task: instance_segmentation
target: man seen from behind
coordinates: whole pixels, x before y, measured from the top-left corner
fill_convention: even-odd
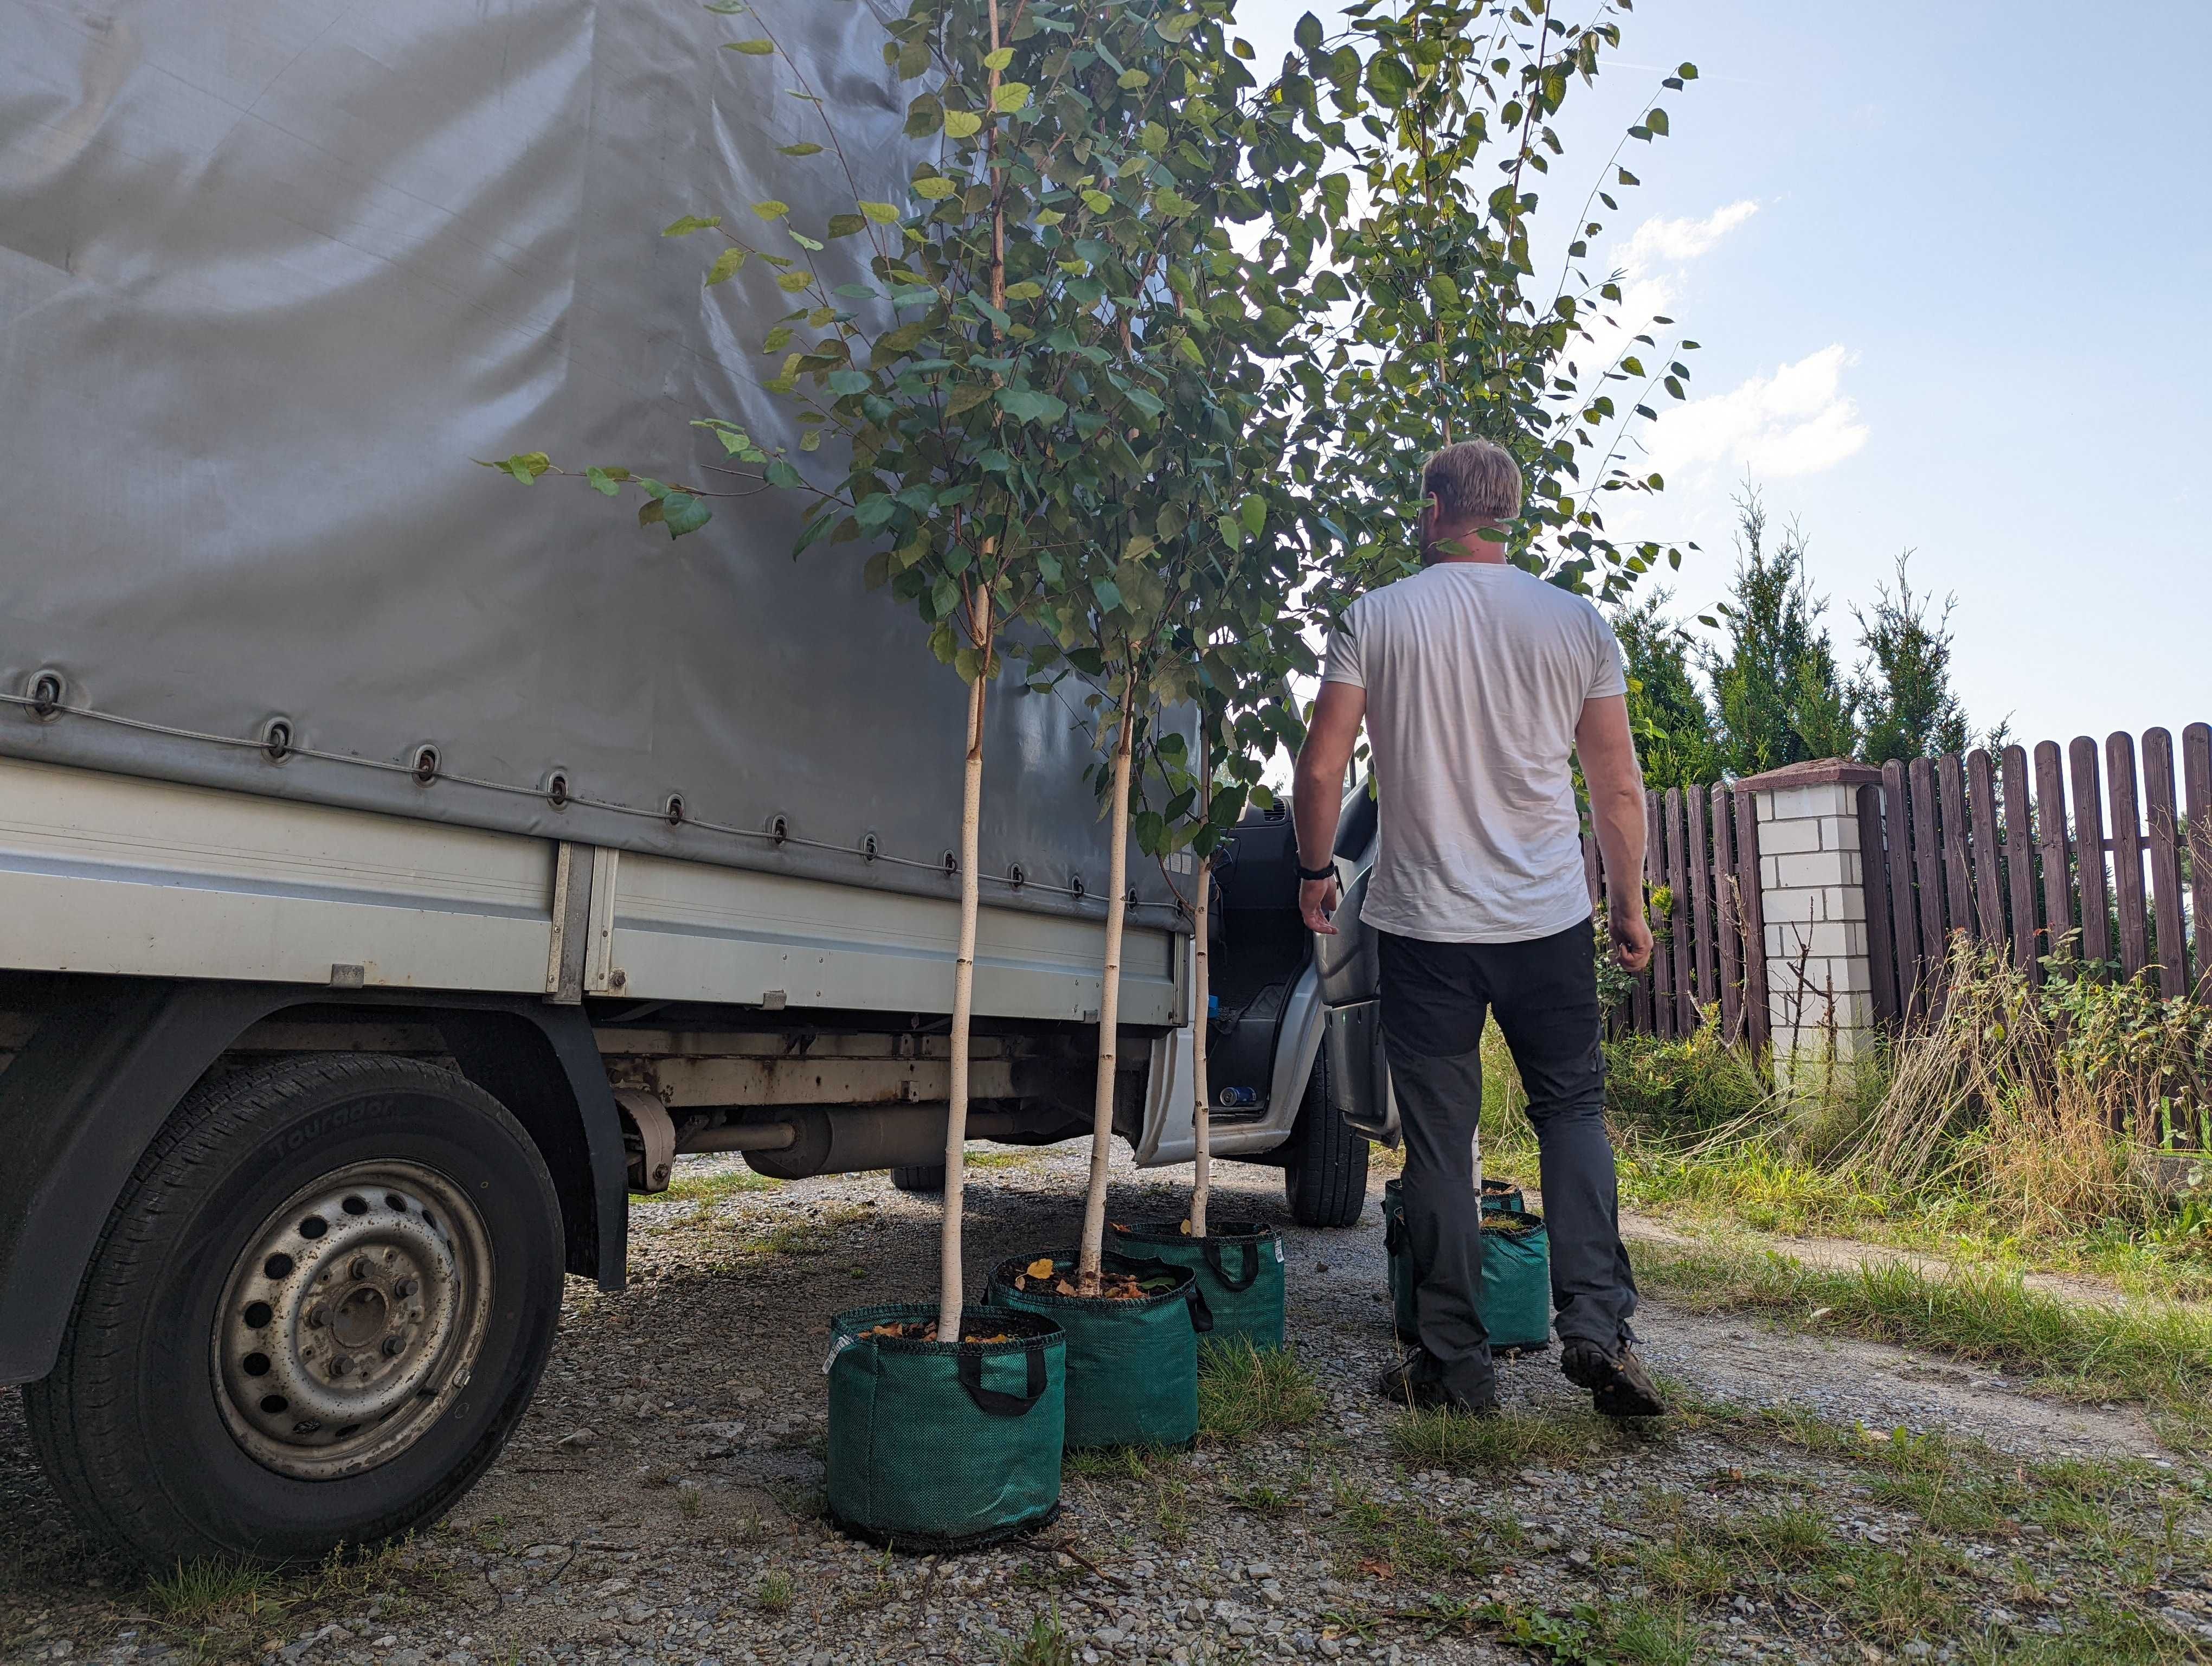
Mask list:
[[[1666,1408],[1633,1346],[1634,1278],[1618,1229],[1614,1157],[1605,1126],[1594,939],[1570,757],[1579,757],[1597,839],[1609,875],[1641,875],[1644,859],[1644,791],[1627,716],[1625,679],[1614,634],[1591,602],[1507,562],[1504,531],[1521,511],[1519,468],[1500,447],[1474,440],[1441,450],[1424,470],[1423,570],[1357,599],[1333,635],[1308,739],[1297,758],[1293,803],[1305,923],[1327,934],[1340,894],[1333,859],[1346,768],[1364,722],[1379,800],[1379,848],[1361,918],[1379,936],[1382,1027],[1406,1143],[1402,1220],[1415,1283],[1419,1345],[1380,1384],[1395,1399],[1483,1414],[1497,1409],[1495,1371],[1475,1299],[1482,1272],[1476,1141],[1481,1097],[1480,1040],[1492,1012],[1520,1073],[1538,1140],[1562,1368],[1608,1416],[1657,1416]],[[1626,970],[1642,970],[1652,952],[1639,884],[1611,886],[1610,951]]]

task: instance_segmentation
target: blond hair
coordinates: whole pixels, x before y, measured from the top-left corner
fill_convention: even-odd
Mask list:
[[[1455,526],[1474,521],[1512,520],[1519,512],[1524,489],[1518,465],[1505,450],[1492,441],[1476,439],[1449,446],[1430,457],[1424,469],[1423,495],[1436,498],[1441,525]]]

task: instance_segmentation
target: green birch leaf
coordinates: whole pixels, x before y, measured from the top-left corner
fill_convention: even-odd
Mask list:
[[[997,391],[995,398],[1000,407],[1011,416],[1022,422],[1056,422],[1066,416],[1067,407],[1059,398],[1038,390],[1018,388],[1003,388]]]
[[[750,56],[769,56],[775,54],[775,47],[772,41],[765,39],[756,39],[748,40],[725,43],[724,49]]]
[[[725,249],[720,253],[709,271],[705,281],[705,287],[712,287],[726,282],[743,268],[749,256],[749,251],[743,247],[734,246]]]
[[[779,154],[796,157],[803,157],[821,154],[825,147],[810,141],[777,147]]]
[[[712,513],[706,504],[689,493],[672,492],[655,506],[661,511],[660,519],[669,530],[672,540],[699,529],[712,519]]]
[[[592,489],[611,499],[618,496],[621,483],[630,478],[627,467],[592,465],[586,470],[586,478]]]
[[[547,454],[542,453],[516,453],[501,460],[475,459],[480,465],[493,468],[506,473],[520,483],[529,485],[552,467]]]
[[[945,130],[948,136],[956,139],[970,137],[979,131],[982,125],[981,116],[971,112],[947,109],[944,117]]]
[[[957,416],[991,399],[994,391],[988,384],[971,382],[958,385],[952,389],[947,406],[948,414]]]
[[[722,223],[722,217],[718,215],[707,216],[686,216],[671,223],[661,234],[664,237],[679,237],[688,235],[696,231],[717,228]]]
[[[812,282],[811,273],[802,270],[793,270],[779,274],[776,282],[778,289],[788,293],[796,293],[806,289]]]
[[[954,180],[941,175],[932,175],[915,180],[911,186],[914,195],[930,201],[940,201],[953,196],[957,188]]]
[[[1031,89],[1028,84],[1019,82],[1006,82],[1000,86],[993,98],[994,109],[1001,113],[1012,113],[1019,111],[1029,103]]]
[[[863,215],[869,220],[879,224],[896,224],[900,217],[900,211],[890,204],[863,201],[857,204]]]

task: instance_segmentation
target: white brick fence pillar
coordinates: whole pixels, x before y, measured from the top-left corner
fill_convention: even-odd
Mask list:
[[[1848,760],[1827,759],[1790,766],[1744,780],[1756,803],[1770,1027],[1778,1087],[1809,1086],[1870,1046],[1876,1025],[1857,808],[1858,788],[1881,781],[1879,770]]]

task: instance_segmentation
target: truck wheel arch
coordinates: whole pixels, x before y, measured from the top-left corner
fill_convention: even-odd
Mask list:
[[[568,1271],[595,1277],[603,1289],[620,1288],[626,1256],[626,1164],[618,1114],[583,1009],[504,997],[374,991],[348,994],[284,985],[106,977],[74,980],[0,1079],[0,1128],[14,1144],[14,1160],[0,1166],[0,1384],[34,1381],[50,1371],[81,1281],[109,1212],[140,1158],[185,1095],[253,1024],[300,1006],[360,1005],[435,1023],[466,1076],[505,1104],[539,1146],[560,1195]]]

